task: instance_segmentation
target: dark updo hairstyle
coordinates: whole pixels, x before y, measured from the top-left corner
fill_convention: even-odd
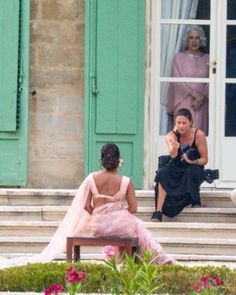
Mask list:
[[[112,143],[108,143],[104,145],[101,150],[101,163],[104,168],[109,171],[117,168],[119,164],[120,154],[120,153],[119,149],[117,145]]]
[[[177,110],[174,115],[174,120],[176,120],[177,116],[183,116],[187,118],[190,122],[193,122],[193,118],[192,114],[190,110],[185,108],[184,108]]]

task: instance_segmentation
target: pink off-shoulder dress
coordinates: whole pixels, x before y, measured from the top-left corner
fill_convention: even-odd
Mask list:
[[[90,224],[93,235],[97,237],[102,236],[127,237],[134,238],[138,238],[139,249],[148,251],[152,252],[154,258],[153,262],[160,264],[172,263],[172,264],[176,263],[175,259],[165,253],[163,249],[159,243],[155,240],[150,231],[148,231],[143,222],[136,217],[135,215],[130,213],[125,206],[126,193],[130,179],[124,176],[123,175],[119,191],[113,196],[103,195],[99,193],[94,180],[93,175],[90,179],[90,187],[93,197],[93,201],[98,198],[102,198],[105,204],[95,208],[91,216],[91,220]]]

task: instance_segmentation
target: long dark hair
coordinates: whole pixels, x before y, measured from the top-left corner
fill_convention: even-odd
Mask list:
[[[186,117],[189,121],[193,123],[193,118],[192,114],[190,110],[185,108],[184,108],[177,110],[174,115],[174,119],[175,121],[177,116],[182,116]]]
[[[113,143],[108,143],[104,145],[101,150],[101,163],[104,168],[109,171],[117,168],[119,164],[120,154],[120,153],[119,149],[117,145]]]

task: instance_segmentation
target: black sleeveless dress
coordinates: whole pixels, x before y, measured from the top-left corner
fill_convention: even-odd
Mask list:
[[[200,204],[200,186],[204,179],[204,167],[197,165],[189,164],[184,161],[181,161],[182,154],[180,146],[176,157],[171,159],[167,164],[157,170],[155,179],[157,183],[160,183],[167,194],[165,200],[162,211],[163,214],[169,217],[173,217],[179,214],[183,209],[185,207],[191,204],[193,205]],[[195,140],[197,129],[196,129],[193,142],[191,146],[195,151],[194,159],[198,159],[200,157]],[[175,133],[178,142],[180,142],[179,135]],[[158,195],[158,190],[156,192]]]

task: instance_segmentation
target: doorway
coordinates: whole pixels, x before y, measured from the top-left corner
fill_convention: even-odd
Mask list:
[[[236,187],[236,177],[232,163],[236,163],[236,156],[234,152],[236,145],[236,66],[234,62],[236,54],[236,6],[235,1],[231,0],[160,0],[150,1],[151,21],[152,32],[151,37],[151,47],[150,92],[149,96],[150,102],[149,107],[151,111],[145,121],[145,125],[150,127],[150,131],[146,136],[146,150],[148,145],[153,147],[153,154],[148,153],[145,164],[146,176],[146,186],[151,187],[157,162],[158,156],[168,153],[165,141],[165,134],[171,129],[173,124],[170,110],[171,88],[174,84],[181,88],[192,86],[202,90],[206,102],[204,120],[203,128],[207,136],[209,152],[209,160],[207,168],[220,169],[220,178],[211,185],[205,183],[202,185],[208,187],[227,188]],[[180,68],[181,75],[173,75],[173,64],[175,55],[184,51],[183,42],[186,31],[189,26],[198,26],[203,30],[206,41],[200,52],[206,57],[205,65],[206,71],[200,66],[196,72],[192,65],[188,68],[187,64]],[[193,57],[195,64],[199,66],[198,61]]]

